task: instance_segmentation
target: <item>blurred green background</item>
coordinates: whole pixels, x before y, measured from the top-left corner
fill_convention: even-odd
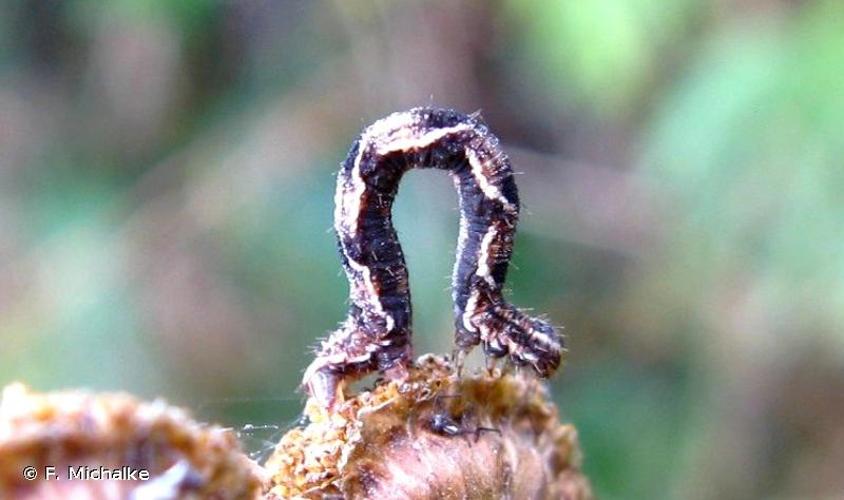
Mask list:
[[[0,384],[19,379],[41,390],[74,387],[126,390],[192,407],[200,417],[232,424],[289,424],[302,406],[296,388],[314,342],[344,318],[347,289],[331,234],[334,173],[360,128],[390,112],[428,103],[482,112],[514,161],[525,206],[510,280],[513,302],[547,313],[569,335],[569,364],[550,384],[563,414],[580,429],[587,472],[601,498],[842,498],[844,486],[844,2],[767,0],[416,1],[123,0],[1,1],[0,6]],[[451,350],[451,324],[448,285],[457,229],[456,199],[447,176],[415,171],[404,181],[394,214],[408,257],[414,296],[416,352]]]

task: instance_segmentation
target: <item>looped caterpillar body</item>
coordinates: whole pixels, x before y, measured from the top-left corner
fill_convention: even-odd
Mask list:
[[[311,395],[328,408],[335,403],[339,383],[348,378],[356,378],[376,370],[401,379],[411,359],[411,305],[407,268],[391,217],[391,209],[402,175],[412,168],[434,168],[449,171],[459,195],[460,229],[452,281],[456,344],[463,353],[480,343],[489,357],[508,357],[514,364],[531,366],[542,378],[551,375],[559,365],[563,348],[562,338],[548,322],[525,314],[504,300],[502,292],[511,255],[520,205],[509,159],[499,147],[499,142],[478,116],[462,114],[449,109],[416,108],[383,118],[366,128],[352,147],[338,174],[334,218],[341,258],[350,287],[350,308],[346,320],[318,348],[315,359],[305,372],[303,383]]]

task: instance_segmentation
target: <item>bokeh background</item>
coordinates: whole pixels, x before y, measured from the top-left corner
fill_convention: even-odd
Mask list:
[[[74,387],[126,390],[192,407],[199,416],[233,425],[290,425],[302,404],[297,388],[311,345],[345,316],[346,288],[331,232],[334,173],[360,128],[392,111],[429,103],[482,113],[515,163],[525,207],[509,282],[514,302],[547,313],[569,336],[568,366],[550,384],[563,414],[580,429],[587,470],[601,498],[841,498],[844,492],[844,3],[840,1],[732,0],[450,1],[86,0],[0,1],[0,384],[20,379],[41,390]],[[405,178],[394,214],[408,256],[414,297],[417,352],[451,350],[448,283],[457,229],[456,197],[446,175],[417,171]]]

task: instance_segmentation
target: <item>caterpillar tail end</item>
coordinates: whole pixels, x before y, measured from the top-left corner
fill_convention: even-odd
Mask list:
[[[316,401],[321,407],[329,410],[342,400],[341,384],[343,377],[338,373],[332,371],[328,365],[324,363],[318,358],[307,368],[303,377],[302,386],[306,393]]]

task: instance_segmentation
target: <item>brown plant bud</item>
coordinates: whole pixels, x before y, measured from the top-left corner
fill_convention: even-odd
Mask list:
[[[248,499],[260,497],[263,471],[242,453],[234,434],[224,429],[195,422],[183,411],[159,401],[145,404],[126,394],[97,395],[76,391],[41,394],[33,393],[20,384],[12,384],[4,389],[0,409],[0,498],[31,499],[114,499],[193,498]],[[99,479],[108,474],[109,480],[83,480],[88,473]],[[149,479],[143,479],[141,470],[148,471]],[[47,475],[50,467],[55,475]]]
[[[307,426],[293,429],[284,436],[266,466],[272,477],[269,498],[347,498],[478,499],[501,498],[538,499],[591,499],[590,484],[580,470],[580,454],[575,427],[559,424],[557,410],[549,400],[544,386],[531,375],[490,373],[457,378],[447,360],[429,355],[419,359],[404,382],[377,381],[373,389],[336,404],[330,411],[309,399],[305,412],[310,421]]]

